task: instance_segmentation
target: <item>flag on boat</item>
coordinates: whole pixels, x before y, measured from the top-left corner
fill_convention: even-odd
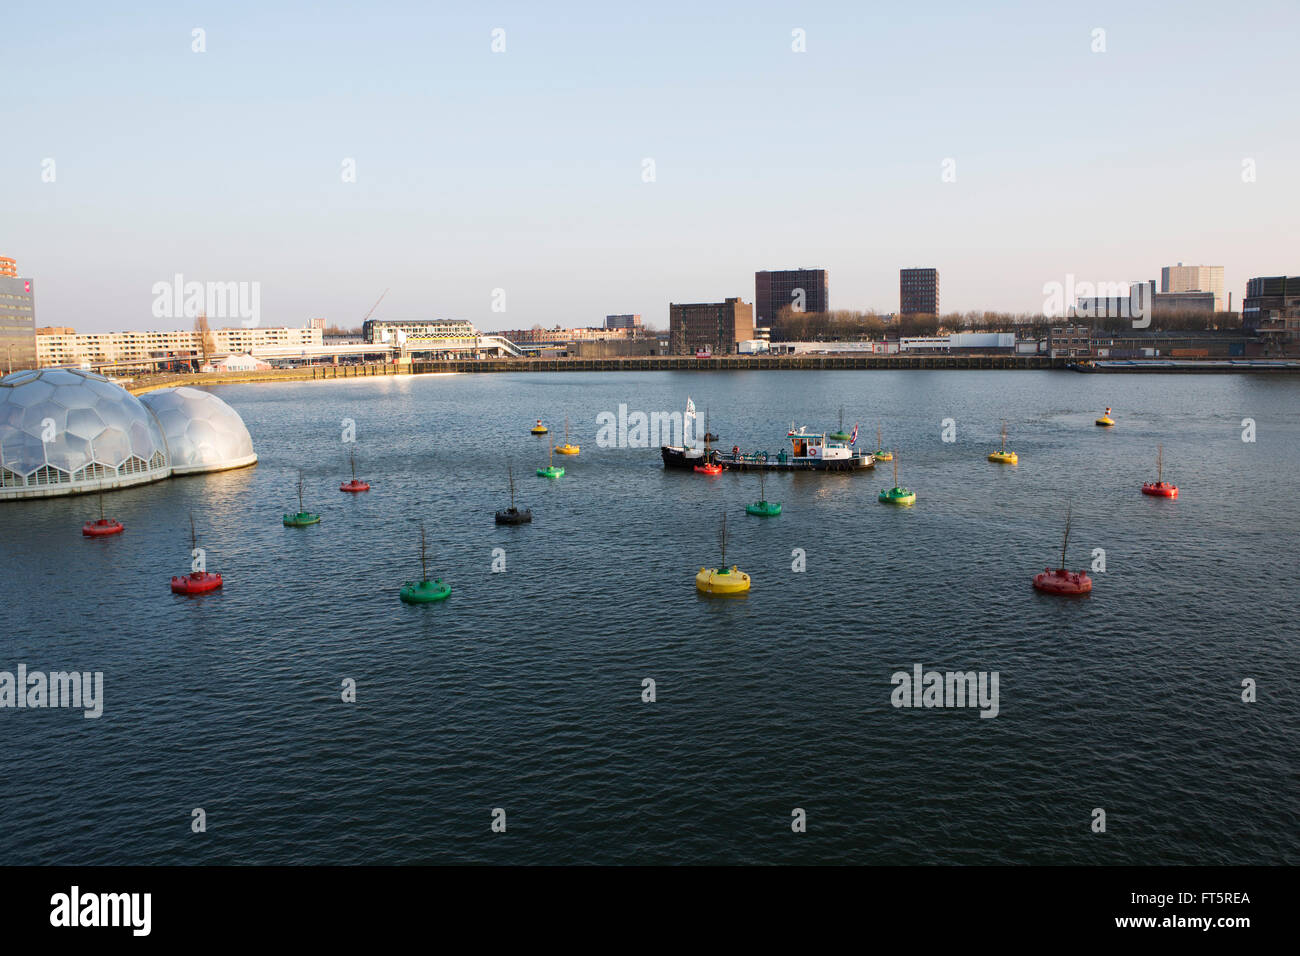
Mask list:
[[[855,444],[858,436],[858,424],[855,423],[851,436],[849,443],[851,446]]]
[[[688,396],[686,407],[686,415],[693,418],[696,414],[695,406],[692,399]]]

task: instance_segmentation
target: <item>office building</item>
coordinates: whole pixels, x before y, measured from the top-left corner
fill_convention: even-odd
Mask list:
[[[770,326],[775,323],[782,309],[787,308],[810,313],[821,313],[829,311],[828,275],[826,270],[801,268],[792,270],[760,271],[755,273],[754,323],[760,326]]]
[[[0,256],[0,364],[0,373],[7,374],[12,371],[37,368],[34,296],[34,284],[32,278],[19,276],[15,259]]]
[[[1242,323],[1245,330],[1257,333],[1270,354],[1300,352],[1300,276],[1254,277],[1248,280],[1242,311]]]
[[[907,268],[900,270],[900,314],[938,315],[940,311],[939,276],[937,269],[929,268]]]
[[[670,348],[673,354],[690,354],[707,351],[717,354],[735,354],[740,342],[754,339],[754,305],[745,303],[737,296],[718,303],[670,304]]]
[[[1210,292],[1214,294],[1214,312],[1226,311],[1224,288],[1224,266],[1186,266],[1181,262],[1174,266],[1161,268],[1160,293]]]

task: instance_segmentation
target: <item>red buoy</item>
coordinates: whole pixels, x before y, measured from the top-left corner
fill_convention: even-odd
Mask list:
[[[222,587],[223,581],[220,573],[210,572],[191,572],[190,574],[171,577],[171,590],[178,594],[191,595],[205,593]]]
[[[85,522],[82,529],[83,536],[91,537],[104,537],[122,533],[125,525],[114,519],[101,518],[97,520]]]
[[[1144,483],[1141,490],[1144,495],[1172,498],[1178,498],[1178,487],[1170,483],[1162,481]]]
[[[342,482],[340,486],[340,491],[355,493],[362,492],[370,490],[370,485],[366,482],[355,478],[349,481]]]
[[[706,464],[694,466],[694,471],[698,473],[709,475],[716,475],[721,473],[723,469],[721,465],[716,463],[706,463]]]
[[[1082,571],[1072,572],[1063,568],[1055,569],[1048,568],[1033,577],[1033,585],[1036,589],[1050,593],[1062,595],[1080,595],[1088,593],[1092,590],[1093,583],[1090,577]]]

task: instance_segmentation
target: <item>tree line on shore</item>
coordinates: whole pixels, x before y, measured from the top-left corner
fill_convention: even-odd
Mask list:
[[[899,336],[931,336],[946,332],[976,331],[981,332],[1013,331],[1025,337],[1045,337],[1050,328],[1066,325],[1084,325],[1098,331],[1112,332],[1133,331],[1133,318],[1125,316],[1093,317],[1050,317],[1040,314],[982,311],[954,312],[937,315],[915,314],[889,316],[873,311],[834,310],[820,313],[794,311],[785,306],[771,326],[771,340],[776,341],[844,341]],[[1242,328],[1240,313],[1161,311],[1152,315],[1150,324],[1143,331],[1234,331]]]

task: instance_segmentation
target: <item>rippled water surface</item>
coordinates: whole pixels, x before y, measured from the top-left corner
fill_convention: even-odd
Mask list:
[[[82,540],[78,527],[97,510],[91,498],[0,504],[0,669],[104,671],[105,713],[96,721],[69,710],[0,710],[7,779],[0,797],[0,858],[17,863],[418,863],[422,862],[1299,863],[1296,494],[1300,457],[1300,380],[1241,376],[1112,376],[1025,372],[757,372],[445,376],[213,389],[244,416],[262,460],[256,468],[121,491],[105,499],[129,530],[116,540]],[[873,445],[878,421],[918,502],[904,511],[876,503],[893,473],[769,477],[766,497],[785,503],[778,519],[746,517],[742,505],[759,497],[756,476],[664,473],[656,448],[597,448],[596,415],[605,410],[681,410],[689,393],[726,446],[777,451],[791,422],[834,427],[841,404]],[[892,673],[923,667],[1000,673],[1000,713],[891,707]],[[1107,563],[1090,598],[1063,601],[1034,593],[1030,576],[1056,560],[1067,503],[1074,509],[1069,565],[1086,568],[1100,547]],[[692,575],[716,556],[717,523],[728,510],[729,557],[755,578],[747,599],[697,598]],[[397,601],[397,586],[417,573],[418,521],[426,522],[433,567],[455,588],[447,604],[412,608]],[[225,590],[196,600],[171,595],[167,578],[188,568],[190,512]],[[558,482],[534,477],[548,441],[527,432],[543,416],[560,442],[566,413],[581,452]],[[520,503],[536,512],[532,526],[497,529],[491,513],[506,502],[506,457],[514,459]],[[336,491],[348,468],[339,427],[356,420],[359,471],[375,489],[357,497]],[[320,526],[284,529],[300,467]],[[1151,500],[1137,490],[1153,476],[1158,442],[1179,500]],[[1019,466],[987,463],[1004,417]],[[1092,426],[1105,405],[1115,406],[1116,429]],[[807,833],[790,832],[794,807],[807,810]],[[1242,679],[1257,681],[1259,702],[1242,703]],[[207,811],[207,833],[190,832],[193,808]],[[507,833],[489,831],[495,807],[507,811]],[[1107,833],[1089,831],[1096,807],[1107,811]],[[357,681],[357,703],[339,700],[344,679]],[[1243,418],[1256,420],[1258,441],[1241,441]],[[657,702],[641,702],[643,678],[656,681]],[[807,572],[791,571],[793,549],[806,552]],[[493,549],[504,549],[506,572],[492,573]],[[940,440],[951,417],[957,441]]]

